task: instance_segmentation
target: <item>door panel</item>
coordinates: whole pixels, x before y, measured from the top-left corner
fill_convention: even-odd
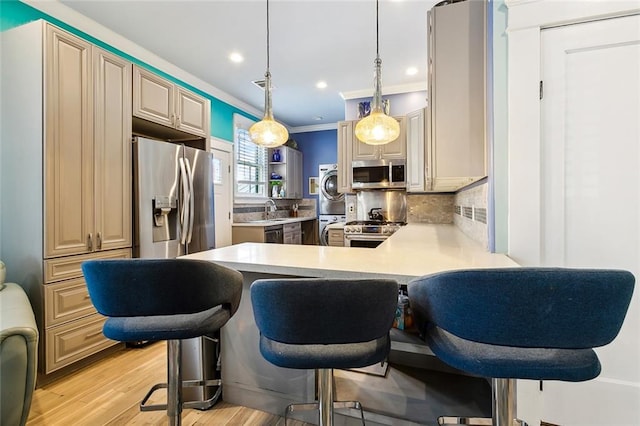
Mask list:
[[[45,84],[45,118],[46,124],[44,148],[45,154],[45,257],[84,253],[91,250],[88,240],[90,233],[94,243],[93,226],[93,136],[91,60],[91,45],[63,31],[47,26],[47,37]]]
[[[232,244],[232,185],[231,164],[232,160],[231,145],[224,143],[230,147],[219,147],[225,142],[218,142],[214,141],[212,152],[214,156],[213,178],[214,190],[215,230],[215,244],[216,248],[228,246]]]

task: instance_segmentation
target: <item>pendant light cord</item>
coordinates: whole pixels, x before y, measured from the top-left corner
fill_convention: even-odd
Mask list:
[[[270,46],[270,41],[269,20],[269,0],[266,1],[267,7],[266,13],[267,21],[267,29],[266,33],[267,45],[267,72],[269,72],[270,64],[269,50]]]
[[[376,54],[378,58],[379,56],[379,12],[378,10],[379,6],[379,2],[380,1],[376,0]]]

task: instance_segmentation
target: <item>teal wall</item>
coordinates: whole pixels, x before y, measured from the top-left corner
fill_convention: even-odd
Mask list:
[[[211,103],[211,130],[212,136],[232,142],[234,138],[233,131],[233,114],[237,113],[258,121],[260,119],[216,98],[207,93],[188,84],[115,48],[77,29],[28,5],[17,0],[0,0],[0,31],[4,31],[39,19],[43,19],[102,48],[116,54],[165,78],[209,99]]]

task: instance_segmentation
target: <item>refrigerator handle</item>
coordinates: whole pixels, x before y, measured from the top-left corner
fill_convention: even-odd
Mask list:
[[[191,243],[194,225],[194,213],[195,207],[194,205],[195,201],[193,180],[194,182],[193,171],[190,165],[189,160],[185,159],[186,167],[189,183],[189,217],[188,234],[186,240],[187,244]]]
[[[181,244],[186,244],[188,226],[189,226],[188,218],[189,212],[189,198],[188,176],[186,171],[184,158],[180,157],[179,160],[181,176],[182,188],[182,198],[180,215],[181,235]]]

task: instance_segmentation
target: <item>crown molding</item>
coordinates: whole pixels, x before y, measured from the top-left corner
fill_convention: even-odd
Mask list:
[[[420,91],[427,91],[427,83],[425,82],[405,84],[406,85],[383,86],[382,95],[389,95],[406,93]],[[373,95],[373,88],[372,88],[358,90],[345,92],[340,92],[340,96],[345,100],[365,98],[371,98]]]
[[[290,134],[301,133],[318,131],[331,130],[337,130],[337,123],[325,123],[327,124],[312,125],[295,127],[291,127],[289,131]]]

